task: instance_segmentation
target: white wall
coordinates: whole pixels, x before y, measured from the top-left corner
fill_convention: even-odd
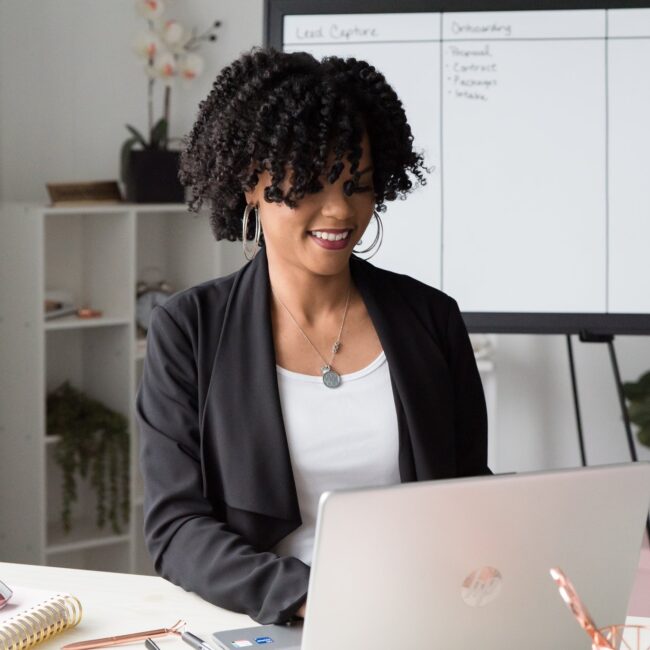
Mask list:
[[[48,201],[45,182],[106,180],[119,178],[119,149],[129,135],[124,125],[128,123],[145,132],[147,125],[147,80],[132,49],[133,37],[146,26],[146,21],[137,15],[132,0],[58,0],[50,2],[35,0],[0,0],[0,201]],[[170,135],[177,138],[189,131],[197,113],[199,101],[209,93],[215,75],[221,68],[254,45],[261,45],[263,36],[263,0],[167,0],[165,16],[181,20],[203,33],[216,19],[221,21],[217,42],[203,44],[200,54],[206,58],[206,69],[200,79],[172,90],[170,124]],[[162,85],[158,82],[155,89],[154,121],[162,116]],[[240,262],[233,246],[226,244],[226,270]]]
[[[116,179],[118,175],[119,148],[127,136],[125,122],[146,128],[146,80],[131,49],[131,40],[145,22],[135,14],[131,0],[0,0],[0,200],[48,201],[44,183],[51,181]],[[491,432],[497,438],[497,471],[522,471],[579,464],[565,337],[521,336],[498,336],[496,355],[498,388],[496,425]],[[168,17],[188,18],[187,23],[202,28],[219,18],[222,22],[217,43],[206,43],[202,50],[208,63],[204,76],[182,92],[175,90],[172,96],[171,136],[180,136],[191,128],[200,100],[206,96],[219,69],[251,46],[262,43],[263,0],[169,0]],[[606,345],[598,344],[576,344],[575,348],[589,461],[594,464],[628,460],[627,451]],[[616,340],[623,380],[633,380],[650,367],[650,337],[620,337]],[[240,244],[224,243],[224,274],[243,263]],[[157,117],[162,113],[160,87],[157,91]],[[650,450],[641,448],[640,456],[650,460]]]

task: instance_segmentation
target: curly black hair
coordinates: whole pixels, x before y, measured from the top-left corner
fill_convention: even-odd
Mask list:
[[[244,191],[252,190],[258,182],[258,174],[268,169],[273,182],[264,193],[266,202],[283,202],[294,209],[305,193],[316,193],[324,187],[318,181],[331,151],[335,153],[335,161],[328,173],[328,182],[334,183],[344,168],[342,157],[347,151],[353,180],[345,183],[344,192],[352,193],[358,181],[363,130],[367,130],[373,162],[373,187],[377,211],[385,212],[384,202],[406,197],[413,185],[407,174],[409,170],[423,186],[427,182],[420,168],[428,172],[423,155],[412,150],[413,136],[400,99],[381,73],[364,60],[328,56],[319,61],[307,52],[287,52],[255,46],[220,71],[207,98],[200,102],[197,119],[190,133],[184,137],[178,176],[182,184],[191,188],[190,211],[197,213],[206,198],[211,202],[211,228],[216,239],[242,240],[242,218],[246,203]],[[289,169],[292,184],[285,195],[279,187]]]

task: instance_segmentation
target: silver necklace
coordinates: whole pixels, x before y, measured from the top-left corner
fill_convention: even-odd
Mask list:
[[[286,311],[289,316],[307,341],[322,359],[325,365],[321,367],[322,378],[324,385],[330,388],[335,388],[339,386],[341,382],[341,375],[332,369],[331,365],[334,357],[341,347],[341,343],[340,338],[347,314],[350,298],[350,287],[349,285],[343,318],[341,324],[337,338],[332,347],[332,354],[329,363],[315,346],[304,331],[297,322],[289,310],[273,291],[273,294]]]

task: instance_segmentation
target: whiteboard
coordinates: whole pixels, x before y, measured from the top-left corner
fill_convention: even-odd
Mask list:
[[[481,11],[416,11],[397,0],[381,12],[347,13],[338,2],[318,2],[267,0],[268,44],[287,51],[306,51],[318,58],[329,55],[365,59],[383,73],[401,99],[414,135],[414,147],[425,154],[425,164],[433,168],[426,185],[419,187],[403,201],[386,202],[384,243],[372,263],[416,278],[455,297],[473,331],[588,331],[620,333],[650,333],[650,81],[650,7],[626,8],[547,9],[491,11],[487,2]],[[432,3],[414,3],[430,9]]]

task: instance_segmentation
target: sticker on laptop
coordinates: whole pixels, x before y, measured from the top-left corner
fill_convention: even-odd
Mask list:
[[[254,641],[258,644],[267,644],[272,643],[274,642],[272,638],[267,636],[264,636],[260,637],[256,637]]]
[[[243,640],[239,640],[233,641],[231,642],[233,646],[233,647],[238,648],[254,646],[253,645],[251,641],[245,639]]]

